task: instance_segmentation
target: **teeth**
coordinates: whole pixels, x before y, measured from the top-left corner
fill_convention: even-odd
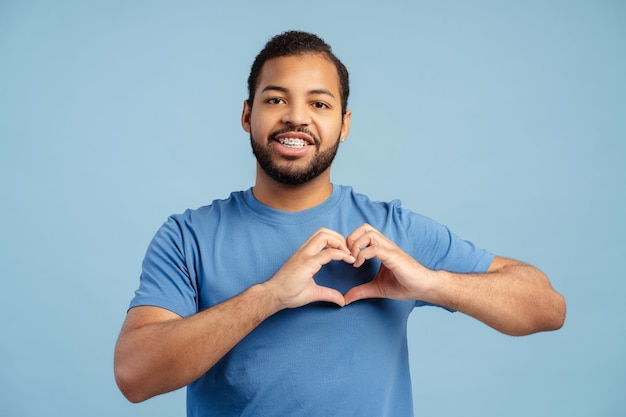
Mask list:
[[[301,148],[309,144],[308,143],[308,142],[302,139],[296,138],[282,138],[278,139],[279,144],[280,143],[284,146],[292,148]]]

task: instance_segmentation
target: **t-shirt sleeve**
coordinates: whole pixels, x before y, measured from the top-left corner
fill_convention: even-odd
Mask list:
[[[187,317],[197,312],[197,287],[195,278],[191,277],[187,266],[183,235],[179,222],[174,217],[170,217],[159,229],[150,243],[143,261],[139,287],[132,300],[129,308],[140,306],[155,306],[167,309],[183,317]]]
[[[406,225],[408,245],[411,249],[413,256],[426,267],[435,270],[444,270],[461,274],[486,273],[494,258],[493,254],[483,249],[451,232],[449,228],[431,219],[409,211],[399,211]],[[418,301],[415,306],[432,305],[422,301]]]
[[[451,231],[445,226],[435,223],[433,233],[437,235],[437,242],[433,247],[436,249],[433,254],[431,268],[435,270],[444,270],[459,273],[486,273],[492,262],[494,257],[491,253],[477,246],[470,241],[463,239]]]

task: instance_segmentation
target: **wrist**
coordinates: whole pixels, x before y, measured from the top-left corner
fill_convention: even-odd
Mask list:
[[[282,302],[275,289],[272,282],[267,281],[255,285],[250,288],[250,290],[253,294],[255,299],[266,309],[268,316],[276,313],[286,308],[287,308]]]
[[[424,295],[420,300],[430,303],[447,307],[450,302],[450,297],[449,293],[451,288],[451,279],[453,279],[453,274],[444,270],[429,270],[427,280],[426,278],[427,285],[424,291]]]

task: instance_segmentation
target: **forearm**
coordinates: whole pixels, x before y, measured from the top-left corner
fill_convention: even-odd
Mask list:
[[[242,339],[267,318],[280,309],[279,305],[262,285],[252,287],[235,297],[186,319],[178,318],[139,325],[141,318],[125,323],[117,343],[115,354],[115,372],[118,385],[126,397],[133,402],[139,402],[159,394],[177,389],[192,382],[204,374]]]
[[[536,268],[519,262],[509,261],[504,265],[493,268],[485,274],[457,274],[441,271],[436,272],[440,284],[431,294],[435,303],[460,311],[471,316],[504,333],[512,335],[525,335],[541,331],[556,330],[562,326],[565,316],[565,302],[562,296],[553,289],[545,275]]]
[[[322,266],[334,260],[352,264],[355,260],[346,246],[343,236],[331,230],[320,228],[295,252],[271,278],[224,302],[186,319],[166,310],[153,307],[137,307],[129,311],[116,347],[115,358],[115,373],[118,386],[129,400],[136,402],[185,386],[203,375],[233,347],[268,317],[285,308],[295,308],[317,301],[331,302],[343,307],[345,300],[341,293],[334,289],[316,285],[313,277]]]

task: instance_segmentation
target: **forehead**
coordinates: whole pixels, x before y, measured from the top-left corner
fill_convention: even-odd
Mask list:
[[[259,92],[269,85],[284,87],[290,90],[308,90],[324,88],[333,92],[338,98],[340,89],[339,78],[335,65],[327,58],[321,54],[305,54],[291,56],[279,57],[270,59],[264,63],[259,78],[256,89]]]

